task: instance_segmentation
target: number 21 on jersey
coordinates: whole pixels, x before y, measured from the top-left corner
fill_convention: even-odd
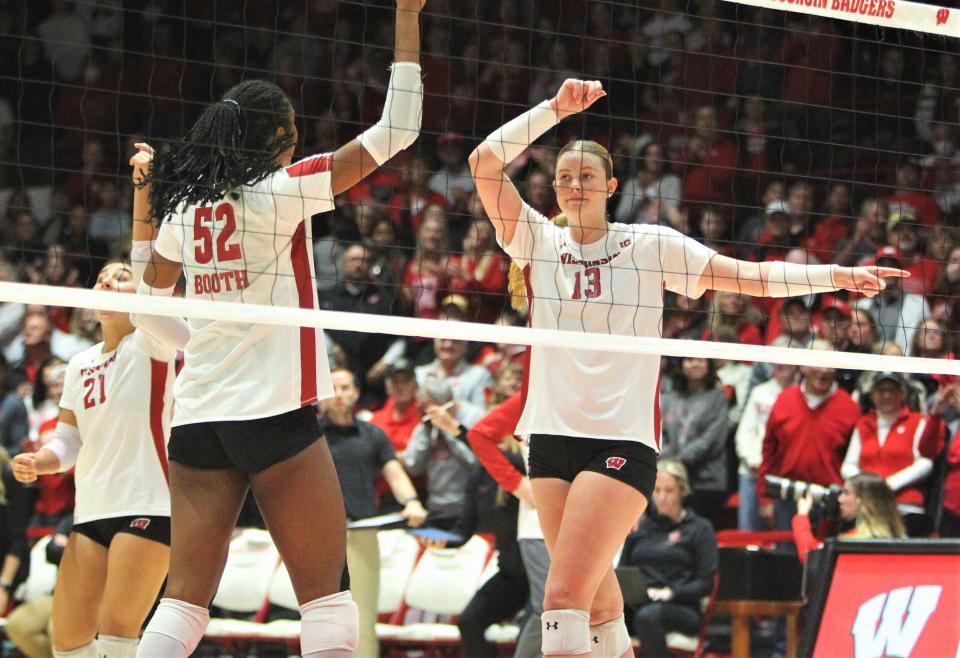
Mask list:
[[[579,300],[584,297],[588,299],[598,298],[602,292],[600,267],[590,267],[583,270],[578,270],[575,275],[574,289],[572,295],[572,300]]]
[[[218,263],[238,260],[242,258],[241,246],[238,242],[231,242],[231,238],[236,230],[236,218],[233,206],[228,203],[222,203],[214,207],[204,206],[195,208],[194,225],[195,259],[198,265],[209,264],[215,255]],[[214,229],[220,225],[216,232],[216,243],[214,246]]]
[[[97,405],[104,403],[106,399],[105,380],[105,373],[100,373],[94,376],[88,377],[83,381],[84,391],[84,408],[89,409]]]

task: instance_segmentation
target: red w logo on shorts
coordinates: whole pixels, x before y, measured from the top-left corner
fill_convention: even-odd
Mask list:
[[[625,458],[619,457],[613,456],[615,457],[608,457],[606,460],[606,468],[613,469],[619,471],[626,462],[627,461]]]
[[[151,521],[149,518],[137,518],[131,521],[130,526],[132,528],[144,530],[148,527]]]

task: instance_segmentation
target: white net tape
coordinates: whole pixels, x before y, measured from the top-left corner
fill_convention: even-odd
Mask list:
[[[297,308],[149,296],[41,285],[0,282],[0,301],[170,316],[191,317],[230,322],[311,327],[315,328],[512,344],[518,344],[632,354],[654,354],[676,357],[697,357],[738,361],[753,361],[848,369],[960,375],[960,360],[951,360],[893,356],[714,342],[614,335],[419,319],[415,318],[339,312]]]

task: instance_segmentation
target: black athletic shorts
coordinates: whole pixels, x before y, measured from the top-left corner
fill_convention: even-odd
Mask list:
[[[572,483],[575,477],[583,471],[591,471],[603,474],[625,483],[640,491],[649,500],[652,494],[657,474],[657,455],[653,449],[639,442],[538,434],[533,434],[530,438],[529,463],[529,478],[558,478]]]
[[[170,546],[170,516],[127,516],[101,519],[74,525],[71,531],[86,536],[102,546],[109,548],[114,536],[121,533],[129,534],[158,542]]]
[[[267,418],[237,421],[216,421],[195,423],[173,427],[168,446],[169,460],[188,466],[203,469],[215,469],[236,468],[248,474],[258,473],[301,452],[320,438],[321,432],[314,409],[308,405],[296,410]]]

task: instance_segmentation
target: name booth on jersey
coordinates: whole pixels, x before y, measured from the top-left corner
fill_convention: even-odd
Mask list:
[[[231,292],[237,290],[241,290],[249,287],[249,282],[247,269],[234,271],[198,274],[194,274],[194,291],[196,295],[225,292]]]

